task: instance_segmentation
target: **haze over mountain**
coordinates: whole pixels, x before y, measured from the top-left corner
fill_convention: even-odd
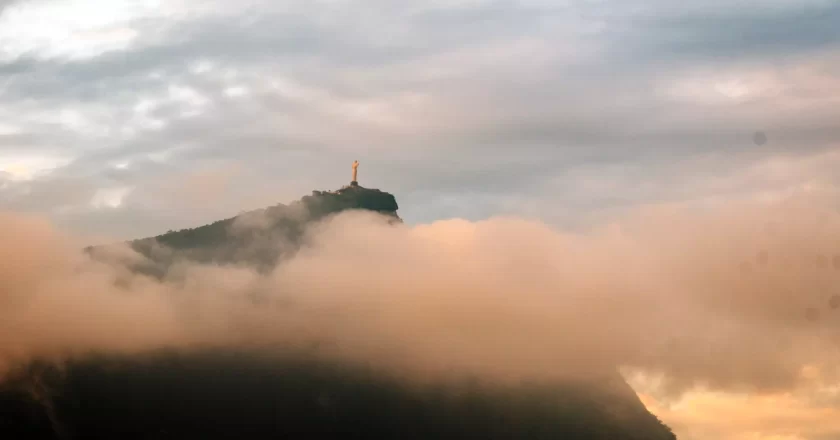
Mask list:
[[[755,396],[793,395],[808,389],[825,390],[821,398],[830,400],[839,358],[836,286],[840,270],[840,216],[826,193],[797,195],[776,202],[646,208],[585,233],[571,232],[529,219],[499,217],[480,222],[455,219],[413,226],[400,221],[390,195],[360,187],[333,193],[318,193],[288,207],[258,211],[227,220],[227,227],[211,226],[164,235],[175,247],[153,245],[149,239],[87,249],[40,217],[9,212],[0,216],[0,360],[8,414],[29,414],[34,423],[13,429],[45,428],[44,432],[89,432],[102,437],[150,434],[144,426],[182,433],[178,420],[199,420],[224,406],[210,386],[185,385],[183,398],[209,405],[207,412],[169,395],[182,376],[235,391],[266,386],[269,395],[308,396],[313,381],[341,396],[363,394],[352,383],[367,382],[375,392],[364,408],[386,407],[393,412],[386,427],[376,424],[346,428],[361,435],[379,429],[396,436],[400,428],[419,422],[429,435],[469,435],[457,429],[479,425],[489,437],[512,430],[566,432],[618,435],[671,435],[644,407],[681,422],[663,402],[678,402],[697,393],[751,393]],[[128,422],[144,405],[129,405],[139,393],[155,402],[172,401],[136,424]],[[530,388],[556,397],[563,416],[531,407]],[[316,412],[311,420],[289,411],[299,423],[282,427],[311,433],[323,426],[324,413]],[[247,364],[235,378],[227,377],[233,348]],[[222,435],[239,429],[234,420],[221,427],[216,419],[204,427]],[[125,420],[117,425],[97,424],[97,414],[112,411],[114,420]],[[276,413],[251,426],[278,430]],[[459,420],[491,420],[467,425],[443,421],[447,413]],[[310,375],[290,383],[287,368]],[[365,200],[384,213],[352,208]],[[359,420],[360,413],[339,413],[338,421]],[[617,368],[639,393],[637,397],[616,374]],[[271,409],[294,407],[272,399]],[[40,404],[27,403],[20,395],[35,396]],[[443,387],[442,395],[422,393]],[[96,390],[113,390],[111,398]]]
[[[294,340],[292,345],[277,345],[275,340],[183,348],[125,351],[82,351],[69,356],[15,363],[0,386],[0,434],[5,438],[79,439],[220,438],[474,438],[550,438],[656,440],[675,439],[671,431],[646,409],[637,396],[612,367],[601,368],[558,380],[499,383],[480,376],[437,375],[431,380],[380,366],[375,359],[360,363],[320,348],[334,342],[320,337]],[[270,272],[306,245],[307,235],[323,221],[347,211],[371,212],[386,224],[399,225],[398,206],[393,194],[354,185],[335,191],[317,192],[287,206],[278,205],[199,227],[130,242],[128,250],[120,245],[86,248],[87,254],[109,266],[126,263],[130,271],[168,280],[181,264],[230,265]],[[134,259],[113,259],[121,251],[137,251]],[[138,283],[139,278],[124,273],[115,282]],[[255,299],[257,307],[277,307],[270,301]],[[354,234],[353,228],[342,229],[343,234]],[[370,235],[371,240],[387,239]]]

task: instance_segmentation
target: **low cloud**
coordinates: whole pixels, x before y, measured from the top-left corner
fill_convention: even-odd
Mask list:
[[[665,377],[660,393],[675,396],[698,385],[719,390],[773,392],[794,390],[814,380],[833,381],[838,352],[832,299],[840,272],[840,251],[832,238],[840,235],[840,217],[821,196],[803,195],[770,204],[746,204],[701,210],[682,207],[661,207],[639,210],[612,224],[585,234],[563,232],[538,222],[506,217],[477,222],[456,219],[415,226],[391,225],[375,214],[347,212],[310,228],[304,248],[267,274],[244,267],[181,264],[160,281],[124,271],[126,259],[142,258],[125,249],[95,263],[77,252],[74,241],[56,232],[43,219],[12,214],[1,217],[5,245],[0,265],[0,284],[4,306],[0,323],[0,356],[7,366],[37,356],[62,356],[96,350],[136,352],[161,347],[291,345],[319,342],[325,356],[357,361],[419,377],[469,373],[495,380],[543,379],[619,366]]]

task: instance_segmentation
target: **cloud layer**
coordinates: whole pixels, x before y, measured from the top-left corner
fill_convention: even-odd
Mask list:
[[[503,216],[478,222],[456,219],[416,225],[389,225],[387,219],[361,212],[345,213],[310,228],[305,248],[267,274],[246,267],[185,264],[174,267],[163,281],[128,272],[125,265],[144,258],[127,248],[112,247],[95,262],[79,253],[78,238],[62,234],[42,217],[7,212],[0,219],[4,249],[0,263],[0,365],[7,369],[34,357],[60,358],[95,351],[134,353],[165,347],[180,349],[221,345],[257,350],[314,346],[326,358],[360,362],[416,381],[466,375],[502,382],[565,379],[621,367],[650,407],[689,439],[743,434],[747,428],[769,435],[790,429],[806,417],[818,419],[834,408],[840,340],[837,335],[840,218],[831,203],[837,192],[810,191],[772,202],[743,202],[709,206],[661,205],[639,209],[586,232],[571,232],[532,220]],[[741,394],[759,403],[783,397],[801,415],[758,430],[768,412],[743,414],[738,423],[720,424],[707,418]],[[804,438],[838,432],[827,425]],[[259,228],[263,221],[252,221],[235,227]]]
[[[748,205],[701,211],[681,207],[644,210],[589,235],[563,232],[538,222],[502,217],[476,223],[458,219],[417,226],[391,226],[373,214],[347,213],[314,228],[304,250],[266,276],[247,268],[185,265],[161,282],[127,273],[118,262],[142,257],[125,250],[109,256],[110,263],[92,262],[76,254],[64,238],[41,220],[11,215],[2,218],[7,243],[12,243],[2,261],[4,358],[9,360],[40,354],[56,355],[94,349],[147,349],[164,345],[304,343],[319,340],[331,354],[422,374],[464,373],[499,379],[543,378],[620,366],[666,375],[663,392],[680,392],[702,385],[721,390],[772,392],[795,389],[809,382],[803,371],[815,368],[821,380],[831,380],[838,351],[832,299],[840,272],[840,250],[830,238],[840,236],[840,218],[817,199],[796,198],[777,205]]]

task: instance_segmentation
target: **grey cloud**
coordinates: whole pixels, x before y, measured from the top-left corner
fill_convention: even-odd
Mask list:
[[[627,23],[633,30],[626,29],[626,41],[631,49],[647,53],[652,60],[658,59],[667,61],[675,59],[722,58],[750,59],[773,57],[784,57],[792,54],[799,55],[835,47],[840,43],[840,36],[836,31],[836,24],[840,18],[840,4],[828,3],[771,10],[767,7],[744,5],[740,11],[736,9],[727,15],[713,10],[695,14],[658,17],[644,17]]]
[[[8,176],[4,179],[0,179],[0,201],[5,209],[26,212],[48,212],[62,208],[83,205],[89,202],[96,189],[90,182],[76,178],[53,178],[45,180],[38,180],[27,182],[19,182],[8,180]]]
[[[509,198],[554,197],[583,208],[665,198],[680,176],[680,167],[698,157],[730,154],[712,167],[736,170],[774,154],[820,155],[838,139],[835,111],[785,113],[759,110],[772,107],[773,99],[815,99],[793,89],[781,97],[718,105],[676,101],[660,94],[664,82],[692,72],[693,62],[706,69],[772,66],[775,60],[815,60],[832,42],[824,26],[840,9],[830,5],[818,10],[751,11],[721,4],[694,10],[665,1],[651,14],[638,3],[572,2],[566,5],[493,1],[465,7],[409,7],[386,1],[324,6],[320,14],[293,3],[277,6],[266,3],[224,19],[212,16],[177,22],[149,20],[133,24],[142,36],[134,46],[87,60],[68,61],[22,58],[0,66],[3,102],[10,114],[68,108],[94,114],[109,134],[92,137],[55,124],[20,122],[25,132],[0,139],[0,153],[18,145],[48,151],[58,145],[76,160],[53,174],[85,179],[93,187],[120,185],[152,188],[151,183],[207,164],[237,161],[249,170],[249,178],[233,185],[241,190],[252,184],[253,200],[287,201],[316,187],[325,188],[345,183],[346,163],[361,159],[365,181],[404,196],[406,209],[414,202],[438,216],[456,212],[429,195],[482,197],[480,215],[509,209]],[[624,193],[588,202],[571,181],[569,191],[546,190],[563,175],[614,173],[616,163],[643,170],[627,174]],[[172,85],[190,87],[210,101],[200,114],[184,117],[191,104],[178,100],[159,102],[144,116],[166,122],[164,127],[123,136],[120,130],[137,122],[133,107],[140,99],[164,97]],[[273,80],[288,81],[313,95],[287,96],[269,89]],[[393,126],[354,114],[381,105],[374,116],[391,116],[398,124]],[[224,88],[244,84],[251,94],[234,100],[225,96]],[[771,140],[759,149],[750,139],[754,131],[766,130]],[[217,69],[200,74],[189,71],[195,62],[210,61]],[[244,206],[230,200],[217,203],[218,211],[234,213]],[[135,213],[144,207],[130,196],[122,210]],[[725,56],[728,46],[742,51],[746,59],[730,60]],[[668,180],[666,185],[648,185],[651,176]],[[757,46],[760,37],[776,50],[766,51]],[[112,167],[117,162],[131,163],[124,171]],[[227,68],[236,70],[235,77],[225,78]],[[138,222],[127,222],[126,230],[138,228]],[[824,68],[840,68],[840,63],[827,63]],[[401,100],[412,93],[419,101]],[[165,161],[149,158],[166,153]],[[634,185],[649,189],[632,192]]]
[[[31,132],[27,133],[0,134],[0,149],[7,151],[14,149],[24,150],[30,150],[33,148],[37,148],[40,144],[41,139],[37,133]]]
[[[0,14],[2,14],[3,10],[9,6],[10,6],[21,1],[22,0],[0,0]]]

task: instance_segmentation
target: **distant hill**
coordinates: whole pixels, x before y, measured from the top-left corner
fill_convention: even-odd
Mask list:
[[[421,387],[407,384],[360,365],[335,365],[303,353],[268,354],[231,348],[184,351],[163,350],[134,357],[100,353],[73,358],[61,364],[37,361],[19,367],[0,387],[0,438],[19,439],[251,439],[447,439],[674,440],[673,432],[650,413],[620,375],[614,371],[601,372],[586,380],[505,388],[472,382]],[[250,264],[266,269],[296,250],[308,224],[336,213],[354,209],[376,211],[400,223],[395,196],[378,190],[352,186],[335,191],[317,191],[288,206],[278,205],[202,226],[129,242],[132,247],[149,258],[152,263],[134,269],[160,274],[181,259],[227,264]],[[94,258],[106,248],[87,248]]]

